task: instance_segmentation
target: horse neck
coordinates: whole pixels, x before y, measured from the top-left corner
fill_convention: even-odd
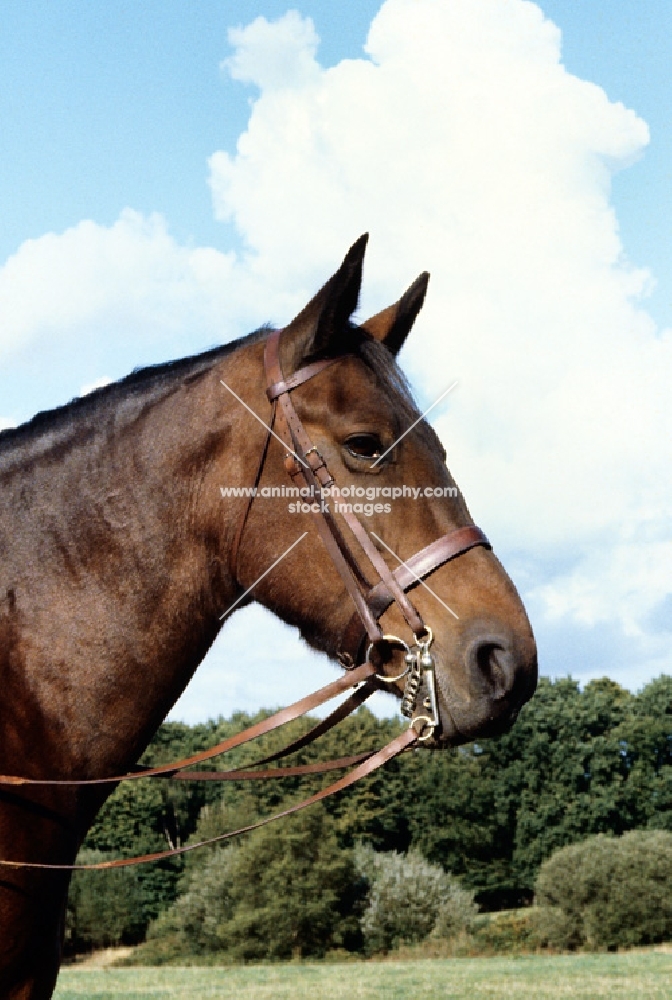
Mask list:
[[[53,728],[49,767],[81,774],[100,774],[129,765],[140,753],[189,680],[217,634],[221,615],[238,591],[228,571],[228,549],[234,534],[241,501],[229,508],[222,505],[217,483],[227,465],[242,484],[254,475],[255,456],[242,446],[249,429],[218,380],[229,372],[251,367],[233,354],[142,405],[141,398],[117,412],[106,411],[93,435],[85,427],[59,461],[29,463],[12,478],[17,497],[28,483],[34,496],[45,497],[11,524],[17,529],[8,579],[15,614],[0,661],[11,655],[20,692],[28,688],[45,737]],[[248,391],[261,398],[260,367],[249,373]]]
[[[251,483],[257,456],[250,451],[250,420],[226,391],[219,379],[235,381],[247,399],[252,398],[258,409],[262,404],[260,354],[251,367],[247,350],[224,359],[150,409],[141,426],[130,431],[124,452],[130,471],[139,462],[142,474],[133,471],[126,485],[128,492],[127,508],[142,513],[130,519],[133,529],[124,533],[124,579],[134,581],[132,596],[121,609],[128,633],[127,665],[119,674],[119,689],[129,692],[123,697],[135,720],[130,741],[136,756],[185,687],[221,628],[221,617],[240,590],[229,570],[229,555],[244,499],[224,505],[219,488],[224,474],[229,482]],[[129,682],[129,664],[140,666],[142,692]]]

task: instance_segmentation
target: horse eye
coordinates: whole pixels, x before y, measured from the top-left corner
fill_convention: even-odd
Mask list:
[[[354,457],[375,460],[382,454],[382,444],[380,438],[374,434],[355,434],[346,440],[345,446]]]

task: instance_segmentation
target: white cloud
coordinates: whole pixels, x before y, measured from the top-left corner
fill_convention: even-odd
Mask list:
[[[235,50],[234,55],[223,61],[222,66],[235,80],[255,84],[263,89],[301,86],[318,75],[320,70],[315,58],[319,40],[311,18],[303,18],[293,9],[273,25],[261,16],[245,27],[229,29],[229,39]]]
[[[224,254],[207,247],[182,247],[171,237],[164,219],[158,215],[147,217],[127,208],[112,226],[105,227],[87,219],[61,234],[51,233],[25,242],[0,270],[0,356],[8,357],[27,348],[55,342],[65,349],[85,349],[92,342],[124,348],[128,342],[152,347],[154,361],[160,344],[161,357],[170,357],[172,352],[187,353],[191,342],[219,343],[239,334],[268,318],[265,310],[275,304],[271,295],[261,302],[249,275],[236,263],[235,254]]]
[[[261,707],[276,708],[290,704],[336,679],[343,671],[325,656],[314,652],[301,640],[296,630],[286,625],[259,605],[252,605],[235,612],[223,630],[182,697],[171,710],[169,718],[194,724],[216,715],[220,704],[222,714],[229,714],[233,708],[254,713]],[[399,703],[391,694],[379,691],[365,702],[379,717],[392,717],[398,713]],[[321,717],[334,709],[339,700],[327,704],[315,714]],[[244,650],[244,670],[239,655],[232,655],[232,651]]]
[[[0,417],[0,431],[4,430],[9,429],[15,426],[15,422],[9,418],[4,418]]]
[[[371,230],[363,313],[390,300],[423,267],[433,272],[428,303],[402,361],[427,400],[459,376],[460,384],[437,422],[454,470],[478,520],[490,531],[500,551],[516,551],[536,607],[540,631],[562,619],[570,628],[609,622],[617,632],[641,639],[642,657],[651,613],[670,590],[668,509],[672,452],[672,415],[668,398],[672,375],[672,335],[657,330],[642,305],[652,277],[627,259],[610,199],[611,176],[641,155],[649,139],[645,123],[595,85],[570,75],[561,64],[560,33],[534,4],[517,0],[386,0],[371,27],[364,57],[323,71],[315,61],[313,25],[292,15],[230,35],[236,51],[228,66],[261,89],[235,155],[217,151],[210,159],[215,214],[234,221],[250,249],[249,268],[271,287],[314,287],[357,235]],[[293,74],[290,61],[311,69]]]

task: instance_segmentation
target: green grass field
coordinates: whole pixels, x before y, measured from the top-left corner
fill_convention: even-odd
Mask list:
[[[672,952],[639,950],[621,954],[590,954],[574,956],[493,958],[370,962],[339,964],[296,964],[217,968],[123,968],[91,969],[72,967],[63,969],[55,996],[59,1000],[163,1000],[167,998],[202,998],[206,1000],[398,1000],[436,1000],[476,1000],[498,998],[521,1000],[560,1000],[567,997],[589,1000],[605,997],[621,1000],[669,1000],[672,996]]]

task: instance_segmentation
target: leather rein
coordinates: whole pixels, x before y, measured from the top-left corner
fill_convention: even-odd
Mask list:
[[[278,813],[241,828],[196,843],[149,854],[86,865],[41,863],[0,859],[0,866],[65,870],[102,870],[162,860],[235,837],[298,811],[351,786],[415,744],[429,741],[440,727],[434,677],[434,661],[430,650],[433,634],[405,593],[443,564],[477,546],[491,547],[483,531],[471,524],[443,535],[391,571],[360,520],[346,504],[337,508],[379,580],[371,586],[322,493],[337,497],[337,486],[317,448],[312,443],[294,407],[290,395],[293,390],[347,355],[312,362],[285,380],[280,361],[281,330],[270,332],[265,347],[266,394],[273,408],[253,487],[235,535],[230,558],[231,573],[238,582],[238,563],[242,539],[273,434],[286,445],[285,467],[294,484],[307,486],[317,530],[356,608],[340,637],[338,658],[347,672],[328,685],[211,748],[178,761],[153,767],[138,767],[123,775],[83,779],[42,779],[0,774],[0,785],[23,786],[82,786],[111,784],[151,777],[191,781],[237,781],[313,775],[351,766],[350,772],[316,793]],[[277,761],[309,745],[357,709],[381,685],[395,683],[406,677],[401,712],[411,719],[409,727],[380,750],[313,764],[265,769],[261,766]],[[243,768],[224,771],[195,771],[187,770],[270,732],[318,708],[337,695],[355,689],[331,714],[284,748]],[[378,619],[395,602],[414,636],[411,643],[383,633]],[[382,672],[384,646],[404,648],[404,671],[392,677]],[[366,639],[369,645],[360,664]]]

